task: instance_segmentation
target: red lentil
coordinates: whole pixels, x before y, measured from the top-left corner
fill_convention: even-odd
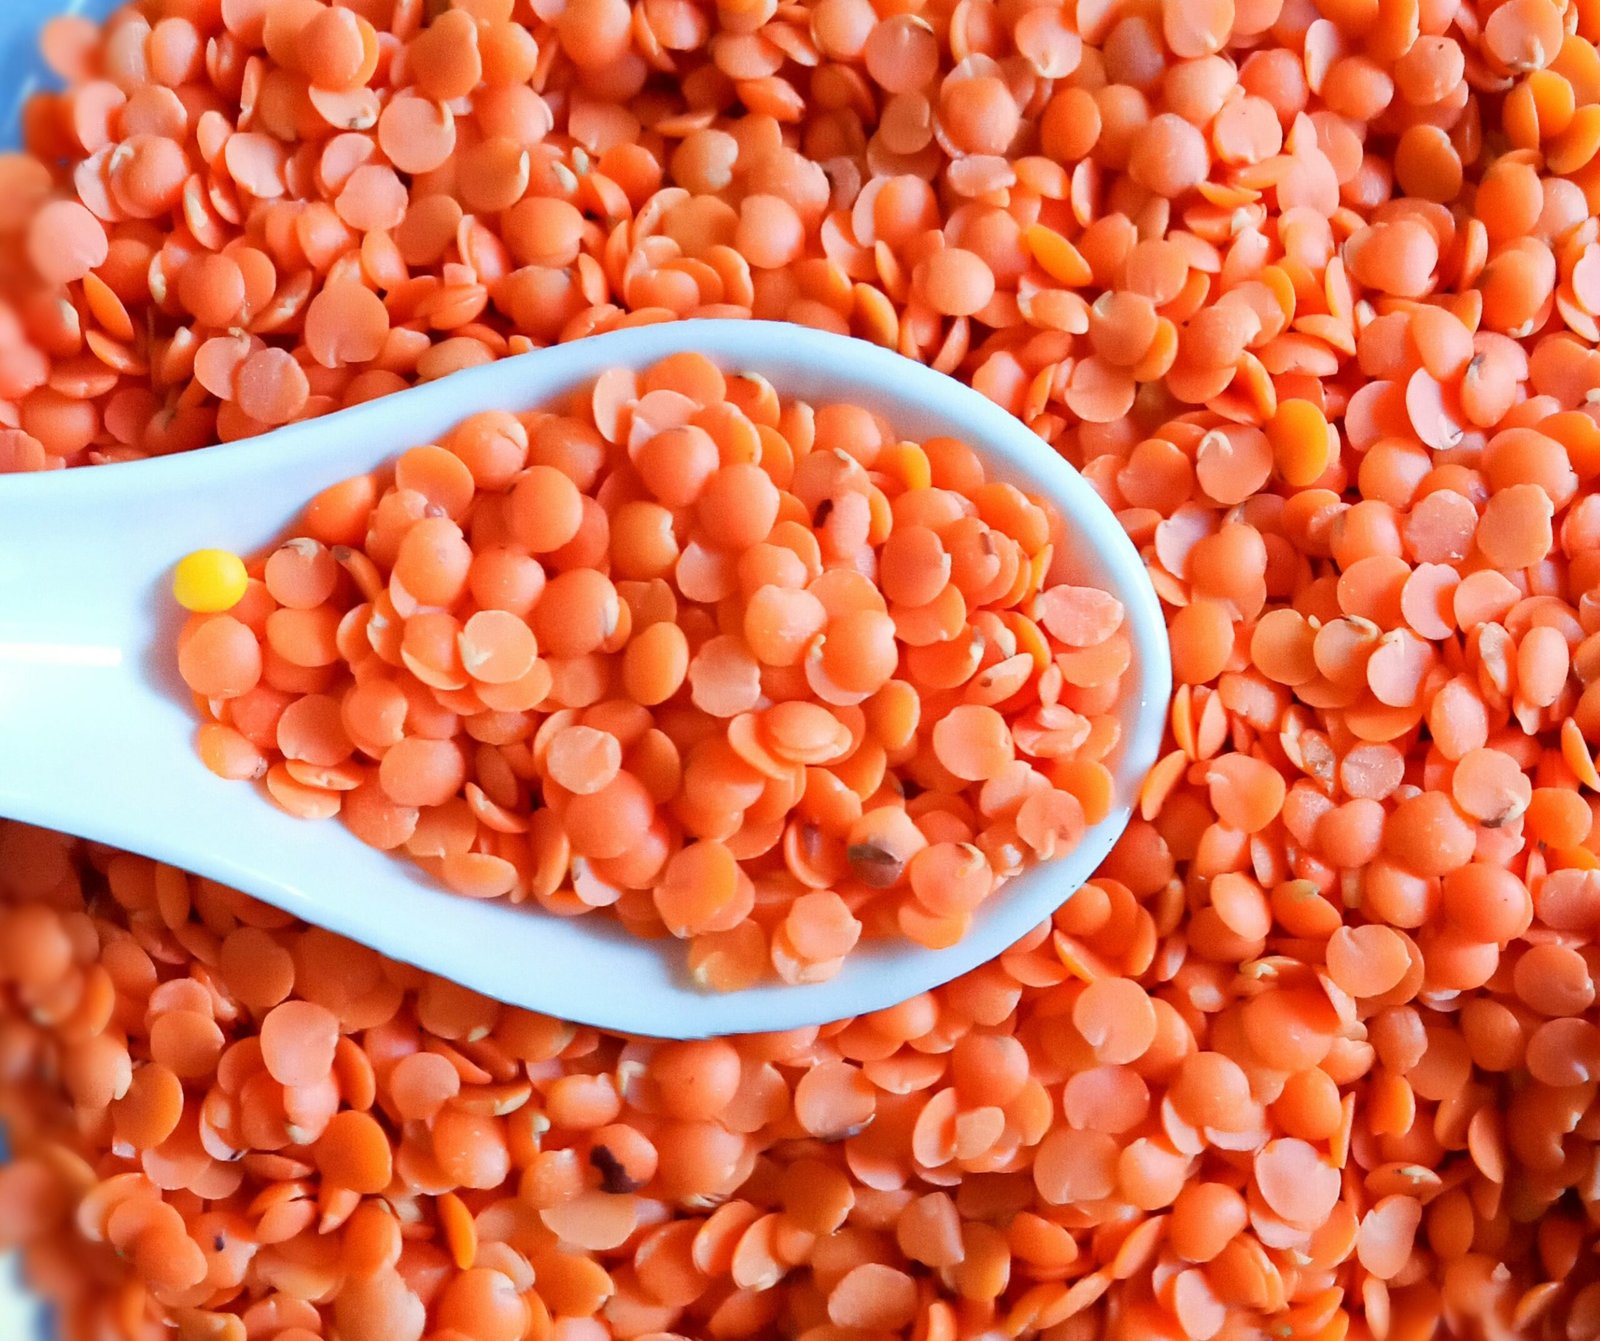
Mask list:
[[[1125,520],[1169,609],[1179,681],[1169,750],[1100,877],[998,962],[888,1013],[783,1037],[734,1039],[739,1083],[720,1113],[672,1114],[651,1069],[666,1049],[479,1004],[203,881],[15,825],[0,826],[0,1108],[19,1158],[0,1172],[0,1221],[73,1337],[342,1340],[908,1334],[923,1337],[1595,1335],[1592,958],[1600,901],[1594,853],[1596,435],[1596,25],[1585,6],[1540,0],[1455,6],[1188,0],[1132,8],[478,0],[448,5],[223,0],[52,22],[42,48],[67,87],[29,109],[24,153],[1,158],[0,470],[118,461],[232,440],[486,359],[628,323],[708,313],[787,317],[884,343],[972,382],[1077,463]],[[262,666],[219,624],[235,732],[206,753],[239,777],[266,763],[284,702],[261,676],[334,665],[337,629],[279,618]],[[603,452],[495,419],[459,446],[477,488],[504,489],[527,463],[585,472]],[[327,1081],[285,1087],[265,1064],[264,1024],[287,1005],[338,1022]],[[910,858],[940,917],[987,896],[988,855],[947,835]],[[617,611],[675,630],[652,581],[680,557],[640,518]],[[363,480],[320,500],[305,528],[326,547],[362,545],[376,492]],[[539,603],[543,573],[502,553],[475,557],[466,583],[524,614]],[[412,817],[367,786],[343,794],[342,814],[370,840],[409,842]],[[380,694],[355,700],[346,732],[380,748],[413,708]],[[691,648],[640,654],[628,692],[678,693]],[[861,710],[886,741],[920,731],[910,700],[888,695]],[[648,732],[630,753],[665,796],[683,761]],[[879,572],[910,596],[939,553],[921,541]],[[369,1114],[390,1147],[388,1186],[370,1197],[324,1178],[384,1172],[365,1122]],[[726,1094],[726,1054],[662,1064]],[[737,401],[756,429],[779,430],[776,397],[751,387]],[[534,672],[493,691],[538,704],[556,686]],[[739,964],[739,932],[699,946],[701,964]],[[697,550],[686,568],[708,593],[730,578]],[[465,814],[501,819],[504,775]],[[978,550],[949,542],[950,573],[976,574]],[[928,444],[932,482],[971,495]],[[1139,1013],[1126,1039],[1100,997]],[[307,801],[286,762],[268,786]],[[1000,621],[1031,661],[1037,630]],[[1266,767],[1283,798],[1240,790]],[[273,1067],[309,1060],[277,1040]],[[1207,1067],[1233,1104],[1209,1105]]]

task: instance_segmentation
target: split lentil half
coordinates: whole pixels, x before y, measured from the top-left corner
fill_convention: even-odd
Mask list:
[[[874,340],[970,382],[1076,464],[1120,515],[1167,606],[1177,679],[1169,745],[1127,834],[1090,885],[994,963],[890,1011],[792,1034],[662,1046],[510,1011],[149,861],[14,825],[0,826],[0,1109],[19,1157],[0,1173],[0,1229],[80,1341],[441,1341],[1042,1336],[1050,1340],[1597,1338],[1600,893],[1599,653],[1600,11],[1584,0],[895,0],[141,0],[101,26],[67,17],[45,29],[44,52],[66,87],[32,102],[22,151],[0,161],[0,470],[100,464],[227,442],[511,353],[620,326],[697,315],[778,317]],[[290,609],[285,634],[324,647],[326,620]],[[559,755],[577,776],[608,748],[584,735]],[[320,560],[282,576],[305,593],[327,578]],[[475,479],[498,459],[493,438],[464,458]]]
[[[946,437],[911,443],[862,406],[783,400],[766,380],[687,353],[639,372],[610,369],[562,409],[473,416],[439,443],[407,450],[384,475],[343,481],[313,500],[296,535],[250,564],[205,550],[178,564],[173,591],[195,614],[178,634],[177,664],[206,718],[198,743],[207,766],[228,779],[260,779],[279,806],[303,819],[339,817],[366,843],[406,853],[460,895],[534,902],[565,917],[607,909],[636,935],[685,939],[694,980],[714,990],[829,979],[860,940],[900,935],[937,949],[959,942],[982,903],[1027,866],[1066,855],[1110,809],[1123,681],[1132,657],[1119,600],[1063,579],[1085,556],[1055,509],[993,479],[968,445]]]

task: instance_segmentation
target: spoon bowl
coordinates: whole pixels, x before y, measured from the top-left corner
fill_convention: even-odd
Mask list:
[[[505,1002],[610,1029],[671,1038],[794,1028],[887,1007],[989,961],[1053,912],[1094,870],[1126,826],[1142,777],[1157,755],[1170,691],[1169,655],[1161,609],[1133,544],[1086,481],[1015,418],[958,381],[865,342],[780,323],[700,319],[619,331],[505,360],[224,448],[121,465],[0,478],[0,814],[132,850],[235,887],[300,918]],[[169,593],[172,564],[191,550],[214,546],[252,554],[279,538],[315,492],[437,438],[468,415],[490,409],[531,410],[582,387],[610,367],[646,368],[668,355],[693,349],[730,371],[758,370],[786,397],[857,402],[878,411],[906,438],[950,435],[970,443],[993,472],[1055,505],[1076,542],[1071,575],[1122,600],[1134,655],[1122,703],[1113,810],[1067,856],[1024,872],[983,905],[961,943],[936,952],[902,940],[863,943],[831,981],[813,985],[766,984],[731,994],[707,994],[688,978],[683,942],[639,940],[609,917],[560,918],[536,908],[456,897],[407,860],[368,848],[338,823],[311,823],[282,813],[256,789],[215,777],[195,754],[193,701],[176,673],[175,635],[184,615]]]

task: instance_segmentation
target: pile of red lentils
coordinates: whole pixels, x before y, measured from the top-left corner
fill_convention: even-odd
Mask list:
[[[701,353],[683,351],[641,370],[610,368],[555,409],[477,414],[378,472],[340,482],[314,497],[285,541],[251,560],[206,550],[180,563],[205,577],[175,642],[177,664],[202,719],[196,746],[211,771],[231,780],[260,780],[276,805],[301,819],[339,819],[367,844],[411,857],[445,887],[466,897],[530,902],[562,917],[605,911],[636,936],[687,941],[684,964],[698,986],[728,992],[775,977],[791,984],[828,981],[862,940],[893,938],[944,949],[963,940],[978,909],[1024,869],[1066,856],[1109,813],[1132,648],[1122,603],[1107,591],[1066,581],[1085,546],[1054,506],[994,478],[970,446],[949,436],[909,442],[865,406],[786,399],[758,372],[729,375]]]
[[[1597,823],[1600,645],[1600,354],[1600,10],[1548,0],[933,1],[623,0],[144,0],[102,28],[62,19],[43,38],[68,91],[33,102],[24,154],[0,162],[0,464],[18,470],[122,460],[225,442],[557,339],[696,314],[787,318],[883,343],[972,383],[1076,463],[1119,513],[1168,608],[1177,681],[1168,746],[1127,835],[1091,884],[993,964],[891,1010],[817,1029],[678,1045],[618,1037],[501,1007],[168,867],[11,824],[0,829],[0,1107],[19,1157],[0,1174],[0,1229],[79,1341],[570,1341],[688,1338],[1412,1341],[1447,1335],[1587,1341],[1600,1335]]]

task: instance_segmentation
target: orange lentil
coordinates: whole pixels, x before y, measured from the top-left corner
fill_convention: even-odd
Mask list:
[[[79,466],[223,443],[490,357],[665,314],[794,316],[874,339],[977,385],[1078,466],[1120,513],[1167,604],[1181,698],[1159,778],[1098,878],[999,960],[900,1009],[822,1030],[673,1049],[522,1016],[455,1021],[434,981],[335,943],[366,996],[337,992],[310,929],[132,856],[0,822],[0,1032],[14,1161],[0,1172],[0,1222],[74,1335],[429,1341],[707,1335],[1368,1336],[1595,1334],[1592,969],[1600,890],[1594,877],[1593,430],[1595,27],[1586,6],[1527,0],[1457,6],[1185,0],[1135,7],[795,5],[220,2],[49,23],[41,46],[60,82],[24,113],[22,152],[1,157],[0,471]],[[669,862],[671,825],[774,810],[806,768],[804,814],[860,828],[863,869],[893,873],[908,931],[940,943],[994,892],[984,794],[1019,842],[1069,831],[1068,808],[962,730],[959,757],[995,770],[957,803],[931,736],[952,706],[1095,715],[1106,700],[1080,673],[1120,645],[1077,597],[1035,592],[953,515],[931,512],[873,545],[880,606],[820,569],[849,565],[875,508],[796,480],[835,434],[880,489],[932,484],[972,500],[982,479],[934,443],[917,458],[860,426],[788,419],[774,390],[726,389],[749,425],[669,411],[628,447],[642,386],[630,382],[592,419],[484,416],[443,443],[472,478],[414,462],[364,565],[381,478],[326,492],[298,529],[318,545],[255,571],[258,605],[187,626],[178,663],[209,704],[205,759],[307,811],[322,801],[287,768],[361,768],[340,812],[370,842],[470,850],[544,778],[590,849],[629,843],[580,786],[621,764],[599,793],[650,841],[606,878]],[[695,971],[732,986],[882,931],[854,874],[789,924],[794,894],[732,887],[751,919],[695,941]],[[561,721],[540,742],[396,759],[391,784],[451,783],[447,821],[386,797],[379,756],[453,729],[437,693]],[[531,465],[554,468],[585,502],[476,533],[434,527],[387,592],[402,538],[429,508],[452,526]],[[765,512],[695,541],[697,518],[753,497],[734,460],[765,473],[816,547],[747,572],[738,557]],[[380,642],[422,687],[343,685],[337,617],[356,590],[417,630]],[[676,724],[691,664],[720,637],[696,679],[730,744],[711,754],[654,727],[633,743],[613,693]],[[611,589],[557,589],[561,620],[537,620],[547,586],[608,556]],[[1035,770],[1087,808],[1086,757]],[[625,451],[638,482],[601,496],[605,443]],[[991,583],[1025,592],[1000,621],[971,597]],[[1005,541],[1031,534],[1012,511],[984,516]],[[705,385],[688,374],[660,384],[698,404]],[[881,783],[921,756],[903,799]]]
[[[221,699],[238,698],[253,689],[260,680],[263,663],[262,649],[256,635],[237,619],[227,614],[205,618],[194,626],[179,651],[179,666],[186,683],[198,693]]]
[[[994,294],[995,278],[977,254],[960,248],[950,247],[939,251],[918,266],[913,275],[913,284],[925,301],[936,311],[948,316],[967,316],[982,309]]]

